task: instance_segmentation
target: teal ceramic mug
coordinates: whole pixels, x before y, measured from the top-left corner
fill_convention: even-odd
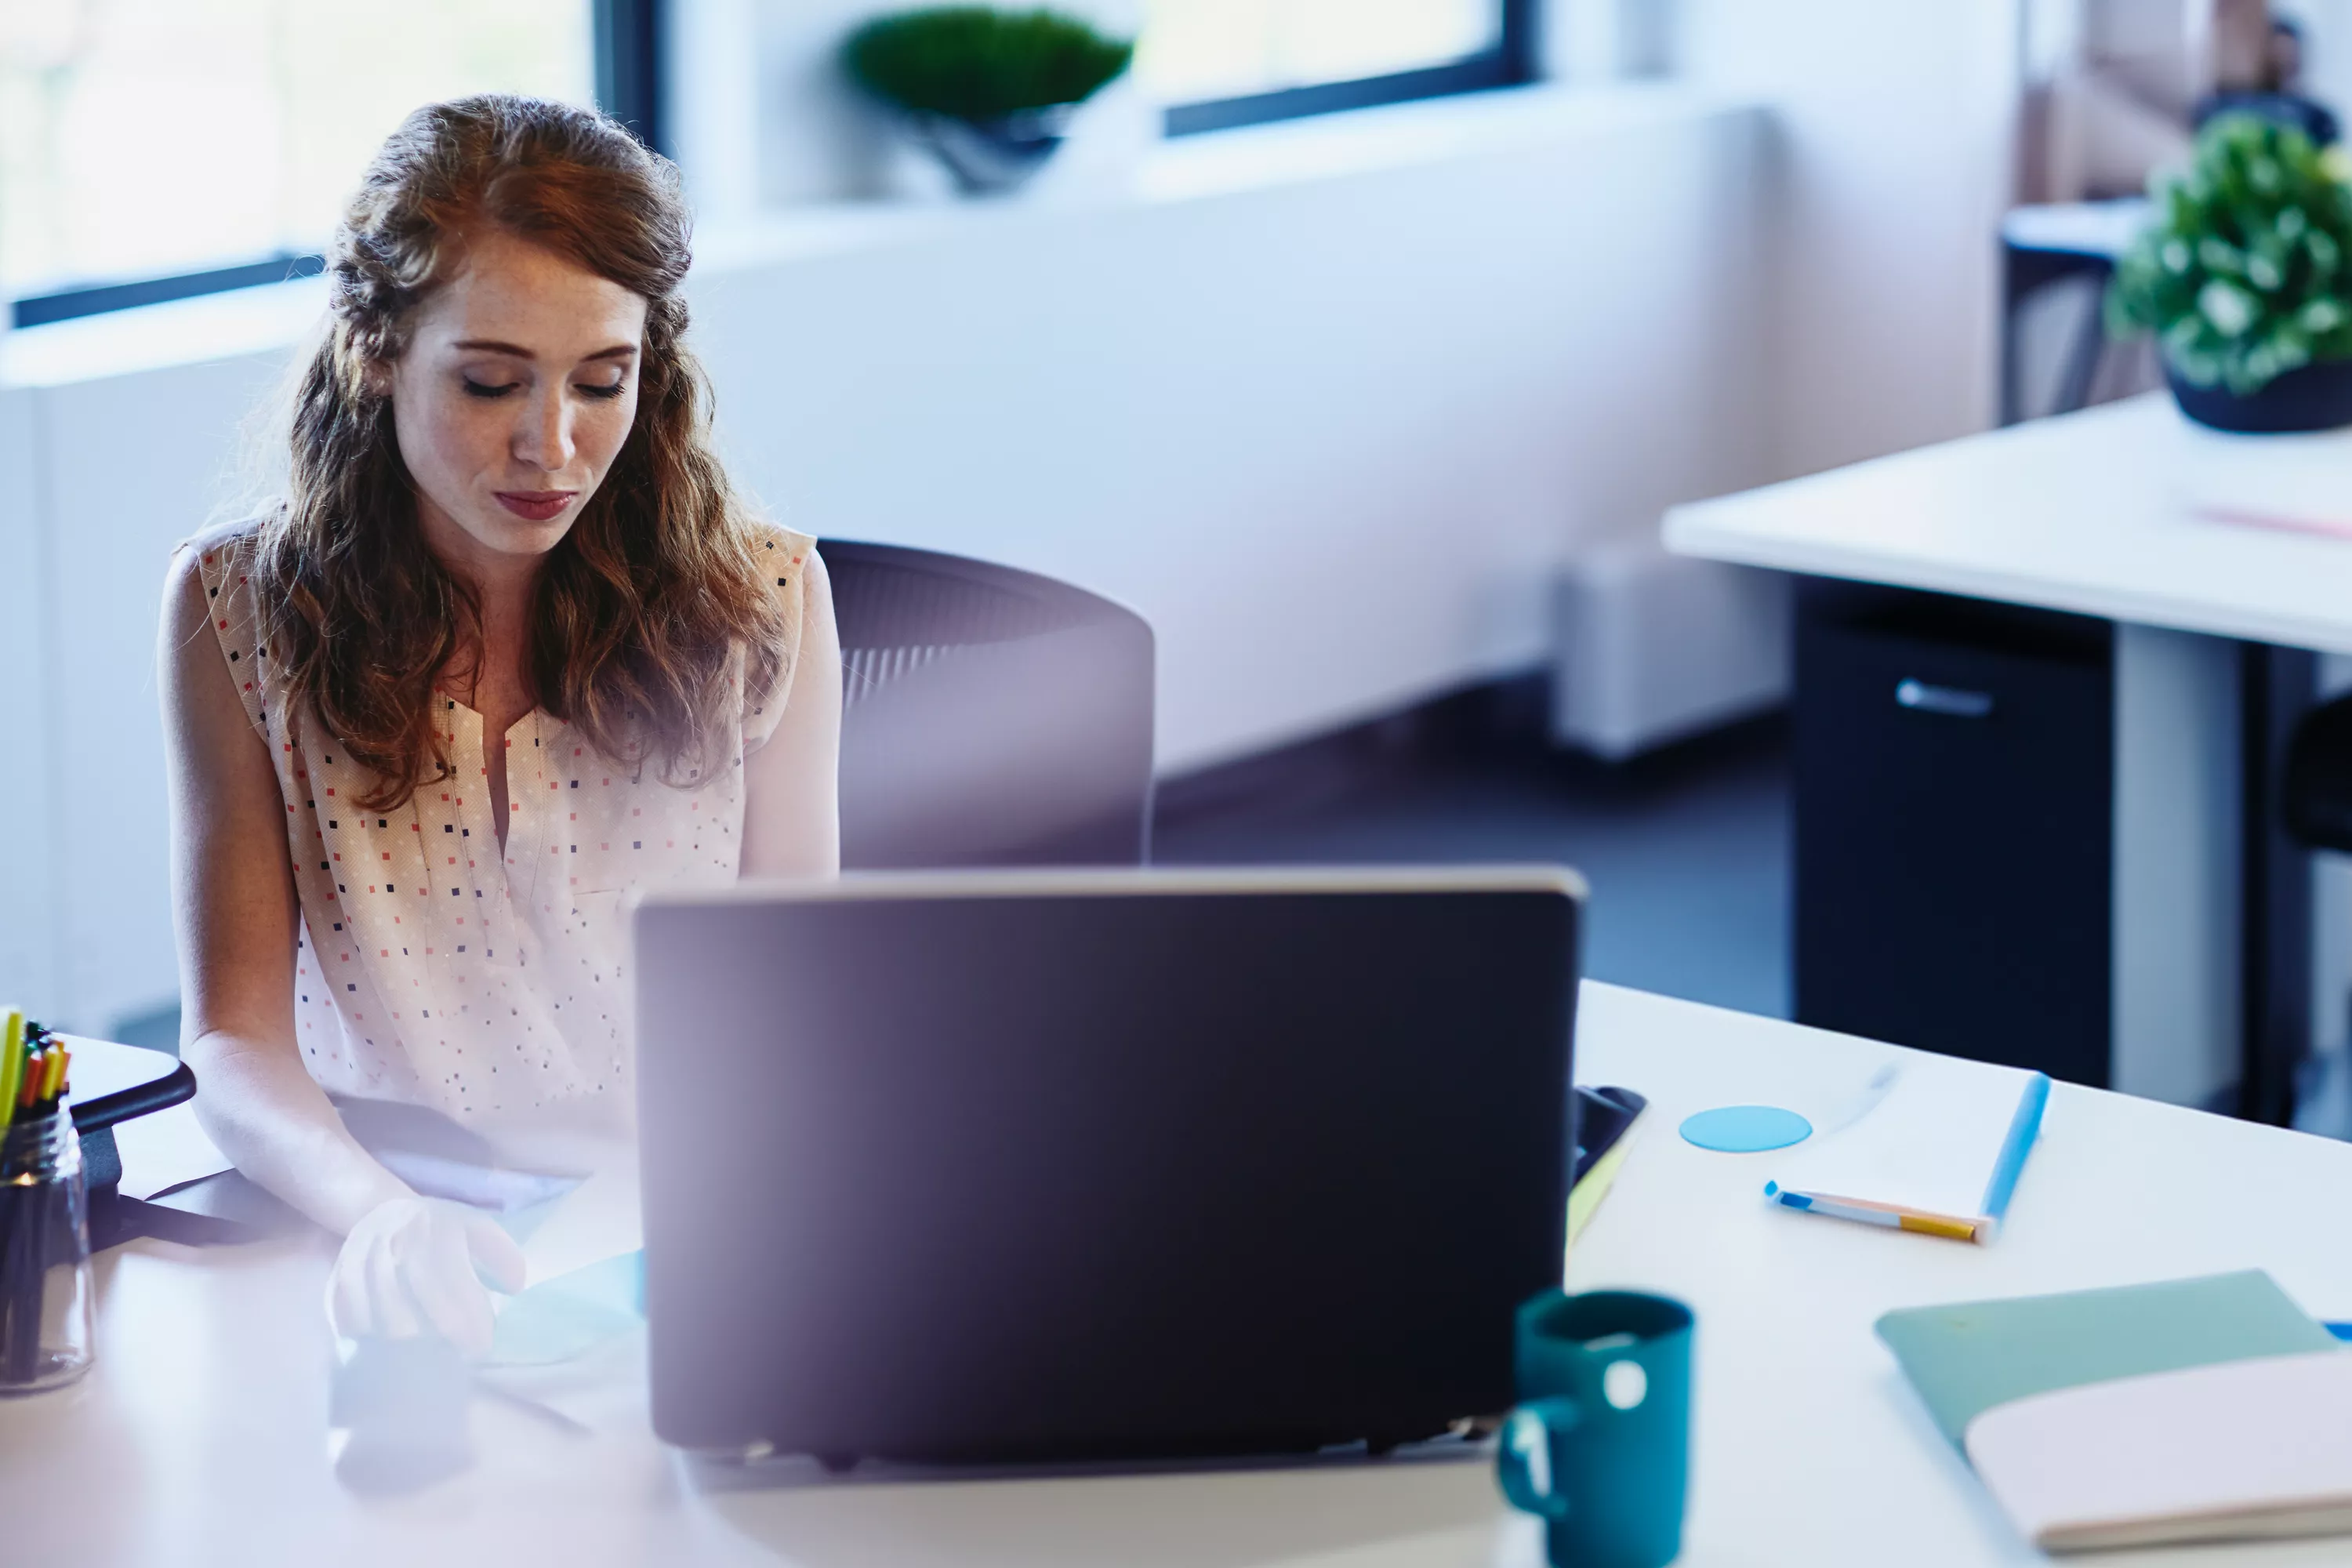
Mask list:
[[[1693,1313],[1677,1300],[1637,1292],[1599,1291],[1570,1296],[1551,1290],[1523,1304],[1517,1315],[1514,1359],[1519,1400],[1501,1428],[1496,1462],[1502,1489],[1511,1504],[1545,1521],[1549,1561],[1557,1568],[1663,1568],[1679,1554],[1686,1494]]]

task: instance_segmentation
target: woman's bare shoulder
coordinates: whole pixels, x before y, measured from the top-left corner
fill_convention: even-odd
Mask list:
[[[206,585],[216,587],[231,564],[241,568],[251,561],[263,522],[258,517],[211,523],[174,545],[166,577],[166,602],[176,601],[194,583],[197,599],[205,598]]]
[[[257,609],[248,574],[260,524],[258,519],[211,526],[189,537],[175,550],[166,576],[162,611],[161,652],[169,688],[180,693],[200,692],[210,700],[215,688],[231,698],[257,732],[265,730],[268,684],[260,659]]]
[[[209,523],[184,540],[176,547],[179,552],[194,552],[199,553],[216,552],[249,552],[257,542],[265,520],[262,514]]]

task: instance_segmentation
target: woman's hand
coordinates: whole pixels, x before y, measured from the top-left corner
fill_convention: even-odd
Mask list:
[[[328,1284],[326,1304],[329,1321],[341,1339],[405,1339],[431,1333],[446,1339],[471,1358],[488,1354],[495,1319],[484,1283],[509,1293],[521,1289],[527,1269],[519,1246],[487,1215],[459,1205],[411,1195],[387,1201],[366,1214],[348,1234]]]

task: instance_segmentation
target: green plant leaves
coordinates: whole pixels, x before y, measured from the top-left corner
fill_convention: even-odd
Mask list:
[[[2300,129],[2249,115],[2217,116],[2200,134],[2189,168],[2158,175],[2151,184],[2154,220],[2118,261],[2105,305],[2108,330],[2118,337],[2154,331],[2167,361],[2185,380],[2247,395],[2285,372],[2317,360],[2352,359],[2352,274],[2344,264],[2352,241],[2352,184],[2343,158],[2317,149]]]
[[[884,16],[861,26],[844,42],[842,58],[848,74],[869,92],[903,110],[984,122],[1034,110],[1081,102],[1126,70],[1132,58],[1133,41],[1108,38],[1079,19],[1048,10],[1007,11],[977,5],[949,5]]]
[[[2254,322],[2260,307],[2250,295],[2217,277],[2206,282],[2198,293],[2198,310],[2213,331],[2225,339],[2242,337]]]

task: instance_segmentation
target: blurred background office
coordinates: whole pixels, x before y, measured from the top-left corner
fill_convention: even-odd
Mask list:
[[[0,0],[0,552],[16,593],[0,626],[1,702],[17,760],[0,774],[0,990],[72,1026],[168,1040],[176,1013],[150,637],[167,550],[239,490],[239,426],[320,310],[316,255],[372,148],[416,103],[489,89],[599,103],[679,162],[699,214],[695,326],[737,473],[784,521],[815,534],[971,554],[1087,586],[1138,610],[1157,634],[1155,857],[1162,861],[1559,858],[1583,866],[1595,886],[1591,973],[1765,1014],[1791,1009],[1788,584],[1776,575],[1670,554],[1658,540],[1664,509],[2157,386],[2147,351],[2110,347],[2095,323],[2107,268],[2133,219],[2105,205],[2186,157],[2196,120],[2232,94],[2352,103],[2352,0],[1065,0],[1058,7],[1137,50],[1018,190],[978,197],[842,64],[845,38],[894,5],[870,0]],[[2319,941],[2352,949],[2352,900],[2321,877]],[[2330,972],[2313,1044],[2343,1050],[2342,974]]]

